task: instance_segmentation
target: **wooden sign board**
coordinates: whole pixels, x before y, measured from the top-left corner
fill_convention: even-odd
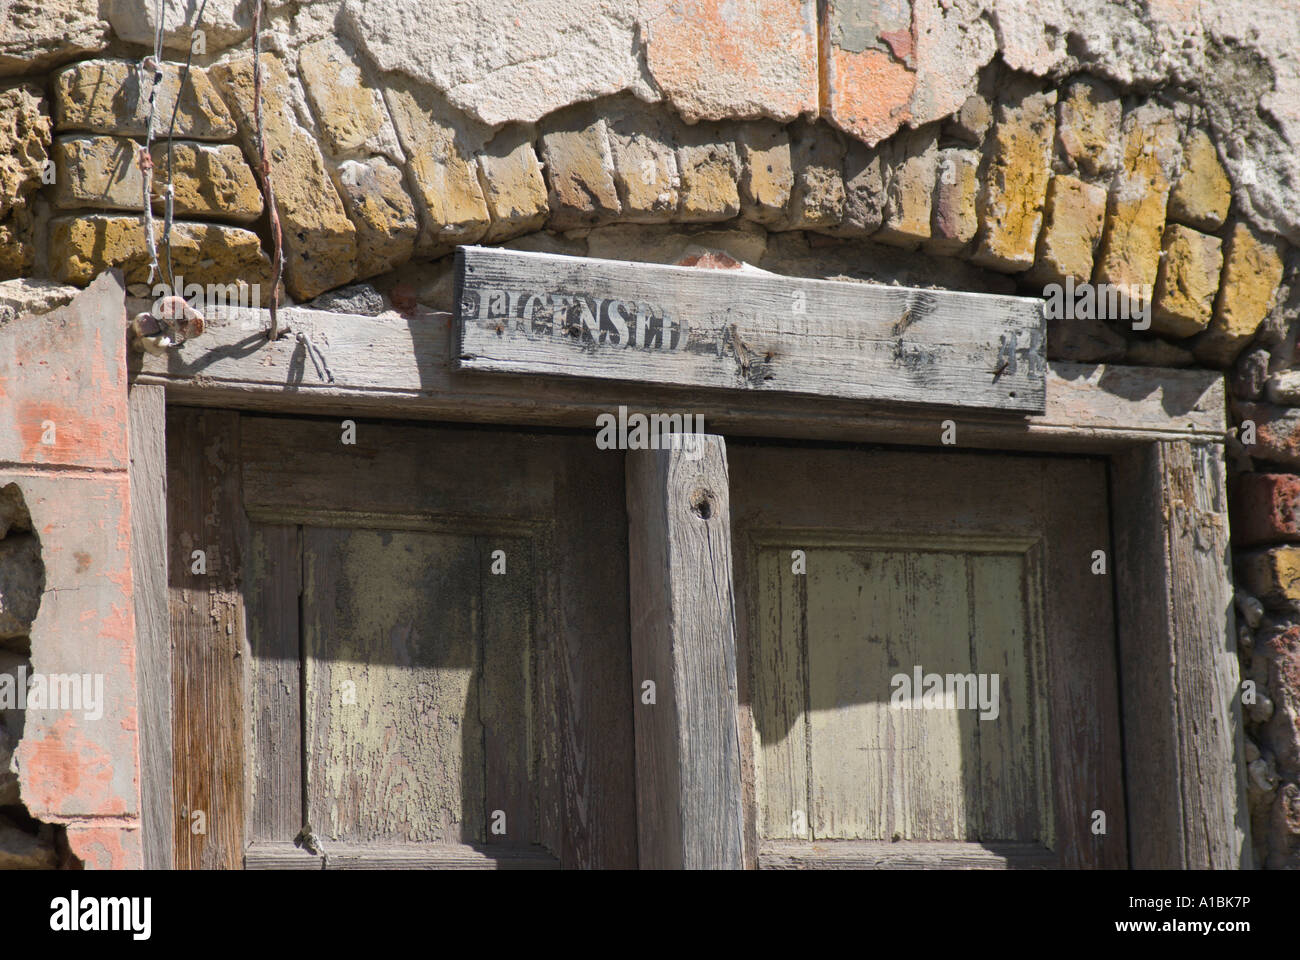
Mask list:
[[[1035,413],[1045,411],[1045,324],[1041,301],[1028,298],[787,277],[752,269],[719,270],[592,259],[468,246],[456,252],[457,367],[468,370],[582,377],[733,390],[748,390]]]

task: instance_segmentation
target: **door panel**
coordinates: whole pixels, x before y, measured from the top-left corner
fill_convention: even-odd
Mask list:
[[[1091,573],[1092,550],[1108,550],[1104,467],[1094,461],[763,446],[733,442],[729,450],[739,620],[740,719],[746,788],[748,862],[759,865],[1017,865],[1119,866],[1127,864],[1110,582]],[[1106,834],[1092,834],[1093,810],[1106,812]],[[944,690],[929,691],[931,673]]]
[[[362,866],[636,866],[636,832],[622,455],[598,450],[588,437],[357,421],[355,445],[342,444],[340,421],[242,415],[235,461],[248,526],[243,589],[248,624],[246,756],[249,805],[242,844],[246,866],[320,868],[321,862],[293,845],[308,825],[326,869]]]
[[[326,836],[348,843],[487,842],[504,838],[485,829],[488,811],[502,810],[507,836],[518,846],[527,846],[536,832],[528,799],[531,746],[529,740],[530,592],[484,594],[483,568],[490,552],[477,538],[425,532],[307,528],[305,532],[304,640],[308,820]],[[515,566],[506,581],[531,579],[525,541],[500,542]]]
[[[756,759],[765,837],[794,839],[794,812],[806,806],[811,834],[819,839],[1043,841],[1051,833],[1051,805],[1044,787],[1043,753],[1030,720],[1042,697],[1041,671],[1032,661],[1038,652],[1026,642],[1025,555],[835,547],[810,551],[807,574],[792,573],[789,548],[765,545],[759,552],[758,642],[754,651],[755,719],[761,749]],[[894,709],[891,687],[881,692],[876,678],[893,675],[907,663],[965,674],[1000,674],[999,723],[981,723],[973,710]],[[776,717],[791,717],[795,729],[783,729]],[[783,608],[790,623],[784,630],[763,629],[783,622]],[[982,783],[998,783],[998,790],[980,791]],[[962,699],[976,692],[961,688]]]

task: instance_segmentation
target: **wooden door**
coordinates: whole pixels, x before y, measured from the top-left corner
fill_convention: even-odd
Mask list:
[[[353,422],[278,417],[169,410],[176,779],[178,865],[329,869],[356,867],[631,867],[637,864],[622,454],[599,451],[589,436]],[[201,545],[211,553],[204,573],[194,573],[189,557]],[[191,818],[201,809],[207,833],[195,835]]]
[[[1105,464],[1095,460],[753,445],[732,441],[729,452],[738,624],[738,675],[747,862],[760,867],[837,866],[1126,866],[1127,852],[1112,596],[1109,543]]]

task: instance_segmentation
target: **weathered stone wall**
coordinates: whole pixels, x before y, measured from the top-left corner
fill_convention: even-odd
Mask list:
[[[1260,698],[1247,708],[1254,835],[1260,863],[1300,867],[1300,392],[1294,361],[1300,278],[1300,3],[1061,0],[525,0],[507,5],[484,0],[268,0],[264,32],[262,119],[286,257],[284,292],[291,300],[365,313],[420,303],[450,308],[450,253],[458,243],[490,243],[600,257],[673,262],[695,249],[719,250],[774,272],[1043,296],[1049,284],[1134,284],[1154,290],[1149,330],[1106,318],[1051,319],[1048,356],[1075,361],[1220,368],[1229,376],[1235,421],[1232,525],[1241,583],[1243,675],[1255,679]],[[153,48],[155,4],[141,0],[13,0],[0,45],[0,278],[31,275],[84,286],[108,266],[120,268],[137,293],[148,293],[141,164],[153,78],[137,64]],[[191,23],[194,4],[165,0],[165,61],[154,98],[153,207],[160,239],[166,184],[172,184],[171,270],[187,282],[264,285],[271,278],[269,217],[258,181],[249,2],[209,0],[202,24]]]

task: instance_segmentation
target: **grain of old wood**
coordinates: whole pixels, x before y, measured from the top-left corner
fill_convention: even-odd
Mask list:
[[[634,704],[637,754],[637,802],[641,867],[702,869],[739,868],[742,864],[742,803],[736,711],[735,619],[730,556],[729,486],[724,440],[701,435],[694,459],[683,449],[629,451],[627,459]],[[644,682],[654,683],[655,702],[646,703]]]
[[[1111,481],[1116,533],[1116,575],[1126,582],[1117,621],[1123,659],[1125,754],[1134,867],[1176,869],[1235,869],[1251,867],[1250,818],[1246,807],[1242,723],[1231,582],[1223,450],[1212,444],[1158,443],[1117,458]]]
[[[568,376],[674,385],[773,392],[1038,413],[1045,411],[1045,323],[1040,300],[786,277],[755,270],[717,271],[467,246],[456,253],[458,366],[466,370]]]
[[[251,563],[264,582],[250,585],[255,653],[255,723],[265,732],[274,716],[307,739],[306,789],[298,793],[289,779],[305,768],[295,743],[267,743],[264,732],[256,735],[250,868],[317,868],[288,842],[307,818],[325,851],[326,867],[629,867],[637,864],[632,723],[627,696],[629,665],[626,546],[622,453],[597,450],[590,438],[356,422],[355,444],[341,444],[339,421],[243,416],[241,462],[245,508],[256,523]],[[293,717],[299,667],[288,636],[297,637],[298,556],[302,566],[303,714]],[[504,812],[506,833],[492,833],[492,813]],[[505,575],[491,573],[496,550],[505,557]]]
[[[1026,622],[1029,603],[1024,554],[833,547],[817,550],[806,573],[792,574],[789,550],[771,546],[761,549],[755,703],[757,727],[761,741],[758,807],[763,837],[924,841],[981,840],[1051,842],[1051,806],[1043,802],[1041,753],[1034,718],[1044,714],[1046,705]],[[999,715],[987,723],[970,711],[897,710],[892,703],[891,676],[910,663],[934,669],[999,675]]]
[[[367,415],[397,418],[593,428],[597,415],[623,405],[662,412],[701,414],[712,433],[940,445],[939,408],[923,409],[872,401],[766,392],[577,379],[570,377],[492,375],[456,369],[451,315],[418,307],[408,316],[367,317],[293,308],[281,312],[286,323],[307,333],[327,354],[334,381],[317,379],[301,345],[291,338],[267,343],[265,311],[223,311],[210,317],[204,336],[165,356],[131,355],[135,383],[166,385],[169,402],[262,411]],[[1045,413],[1019,416],[988,410],[954,408],[961,445],[1013,449],[1108,451],[1160,439],[1198,438],[1221,442],[1225,427],[1223,375],[1217,372],[1048,362]]]
[[[1121,740],[1119,678],[1133,667],[1119,664],[1116,653],[1113,566],[1108,575],[1093,574],[1093,551],[1101,549],[1111,558],[1106,469],[1100,462],[1043,461],[1037,494],[1042,510],[1045,551],[1044,583],[1046,595],[1044,631],[1048,637],[1049,715],[1054,756],[1069,759],[1052,767],[1063,867],[1119,868],[1129,866],[1128,833],[1122,762],[1125,743]],[[1094,832],[1095,810],[1105,813],[1105,833]]]
[[[1004,843],[1009,866],[1034,865],[1047,854],[1058,864],[1114,866],[1127,862],[1125,827],[1108,814],[1109,834],[1098,840],[1089,833],[1089,810],[1124,808],[1109,581],[1089,574],[1091,544],[1106,546],[1105,473],[1100,463],[974,454],[941,456],[735,443],[731,447],[736,574],[740,603],[738,647],[747,864],[789,867],[803,855],[821,865],[827,843],[841,866],[906,865],[913,846],[917,865],[936,865],[934,844],[950,844],[951,866],[991,865],[981,844]],[[927,671],[999,674],[1000,710],[996,719],[891,708],[892,675],[919,664]],[[885,864],[878,850],[841,844],[891,843]],[[793,550],[804,551],[805,572],[793,572]]]
[[[1034,844],[992,843],[973,844],[932,842],[907,844],[867,841],[837,841],[811,844],[788,841],[777,841],[766,844],[758,859],[758,866],[763,869],[905,869],[1050,869],[1059,867],[1059,862],[1052,852]]]
[[[176,868],[234,869],[242,865],[245,827],[245,732],[243,568],[247,539],[240,487],[239,454],[239,415],[232,412],[176,409],[167,412],[168,534],[173,697],[172,723],[174,764],[175,860]],[[195,572],[195,551],[202,551],[206,572]],[[207,821],[204,833],[194,830],[196,811]]]
[[[248,840],[282,840],[296,836],[304,822],[302,753],[300,608],[302,560],[301,529],[295,525],[256,525],[251,528],[251,550],[244,584],[250,659],[248,670],[249,701],[247,712],[246,748],[251,759],[247,835]]]
[[[165,395],[161,386],[133,385],[129,393],[129,417],[132,569],[137,637],[137,673],[140,690],[140,733],[143,853],[147,869],[170,869],[173,865],[174,816],[172,788],[172,662],[168,592],[168,574],[165,425]]]
[[[405,531],[308,527],[304,532],[303,626],[308,819],[328,846],[332,840],[399,843],[481,843],[485,833],[485,737],[490,735],[479,713],[482,680],[478,548],[472,537]],[[515,644],[526,644],[527,636],[516,636]]]
[[[560,863],[552,856],[540,850],[504,850],[494,847],[491,852],[458,845],[429,845],[413,848],[371,845],[332,844],[325,855],[314,855],[289,842],[258,841],[251,844],[245,853],[245,868],[260,870],[389,870],[396,869],[411,870],[424,869],[441,870],[556,869]]]

